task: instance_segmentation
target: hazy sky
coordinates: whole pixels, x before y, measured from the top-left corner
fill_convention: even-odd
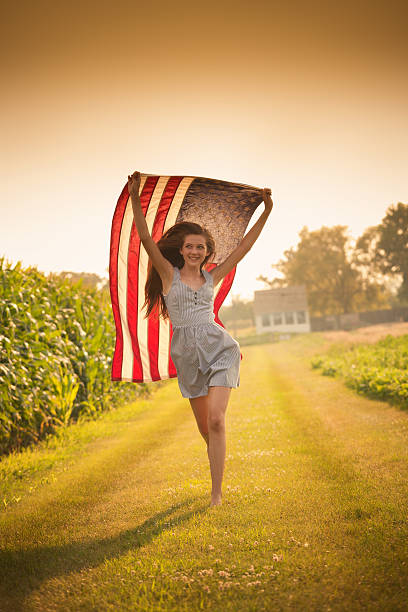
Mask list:
[[[2,4],[0,37],[2,78],[1,117],[1,208],[0,255],[47,272],[66,270],[93,272],[107,277],[111,223],[116,201],[130,173],[135,170],[153,174],[202,176],[271,187],[275,207],[262,236],[239,267],[231,293],[249,297],[264,285],[255,279],[260,274],[273,275],[270,265],[280,259],[284,250],[297,243],[299,230],[306,224],[311,230],[336,224],[348,225],[355,238],[368,226],[379,223],[390,203],[408,202],[408,36],[408,3],[404,0],[337,2],[239,0],[198,2],[106,0],[21,0]]]

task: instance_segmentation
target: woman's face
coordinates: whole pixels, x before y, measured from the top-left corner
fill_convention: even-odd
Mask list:
[[[202,235],[198,235],[192,234],[186,236],[182,247],[180,250],[181,255],[182,255],[185,262],[191,265],[199,265],[203,262],[207,255],[208,251],[205,237]]]

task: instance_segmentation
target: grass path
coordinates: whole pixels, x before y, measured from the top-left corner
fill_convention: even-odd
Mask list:
[[[121,408],[92,423],[74,427],[53,447],[40,446],[37,450],[1,461],[0,466],[10,503],[0,516],[0,610],[201,610],[371,610],[408,610],[408,414],[388,405],[357,396],[338,380],[322,377],[309,366],[310,355],[324,346],[322,336],[313,335],[289,342],[243,349],[241,388],[233,393],[227,416],[227,457],[224,481],[224,501],[222,507],[209,508],[210,477],[204,442],[199,435],[188,403],[180,397],[175,380],[160,388],[152,400]]]

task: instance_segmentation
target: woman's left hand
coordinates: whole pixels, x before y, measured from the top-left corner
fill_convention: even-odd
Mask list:
[[[263,194],[263,200],[265,204],[265,209],[269,211],[269,212],[272,210],[273,206],[273,202],[271,198],[271,189],[269,188],[265,188],[262,190]]]

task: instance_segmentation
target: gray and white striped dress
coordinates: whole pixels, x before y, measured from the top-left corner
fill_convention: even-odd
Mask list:
[[[182,396],[188,398],[193,398],[207,395],[210,386],[223,386],[233,388],[239,387],[240,348],[238,344],[221,325],[215,322],[213,309],[214,295],[213,279],[210,273],[203,270],[206,282],[196,291],[181,281],[179,268],[175,267],[172,285],[169,291],[164,297],[173,329],[173,333],[170,350],[170,354],[177,371],[178,381]]]

